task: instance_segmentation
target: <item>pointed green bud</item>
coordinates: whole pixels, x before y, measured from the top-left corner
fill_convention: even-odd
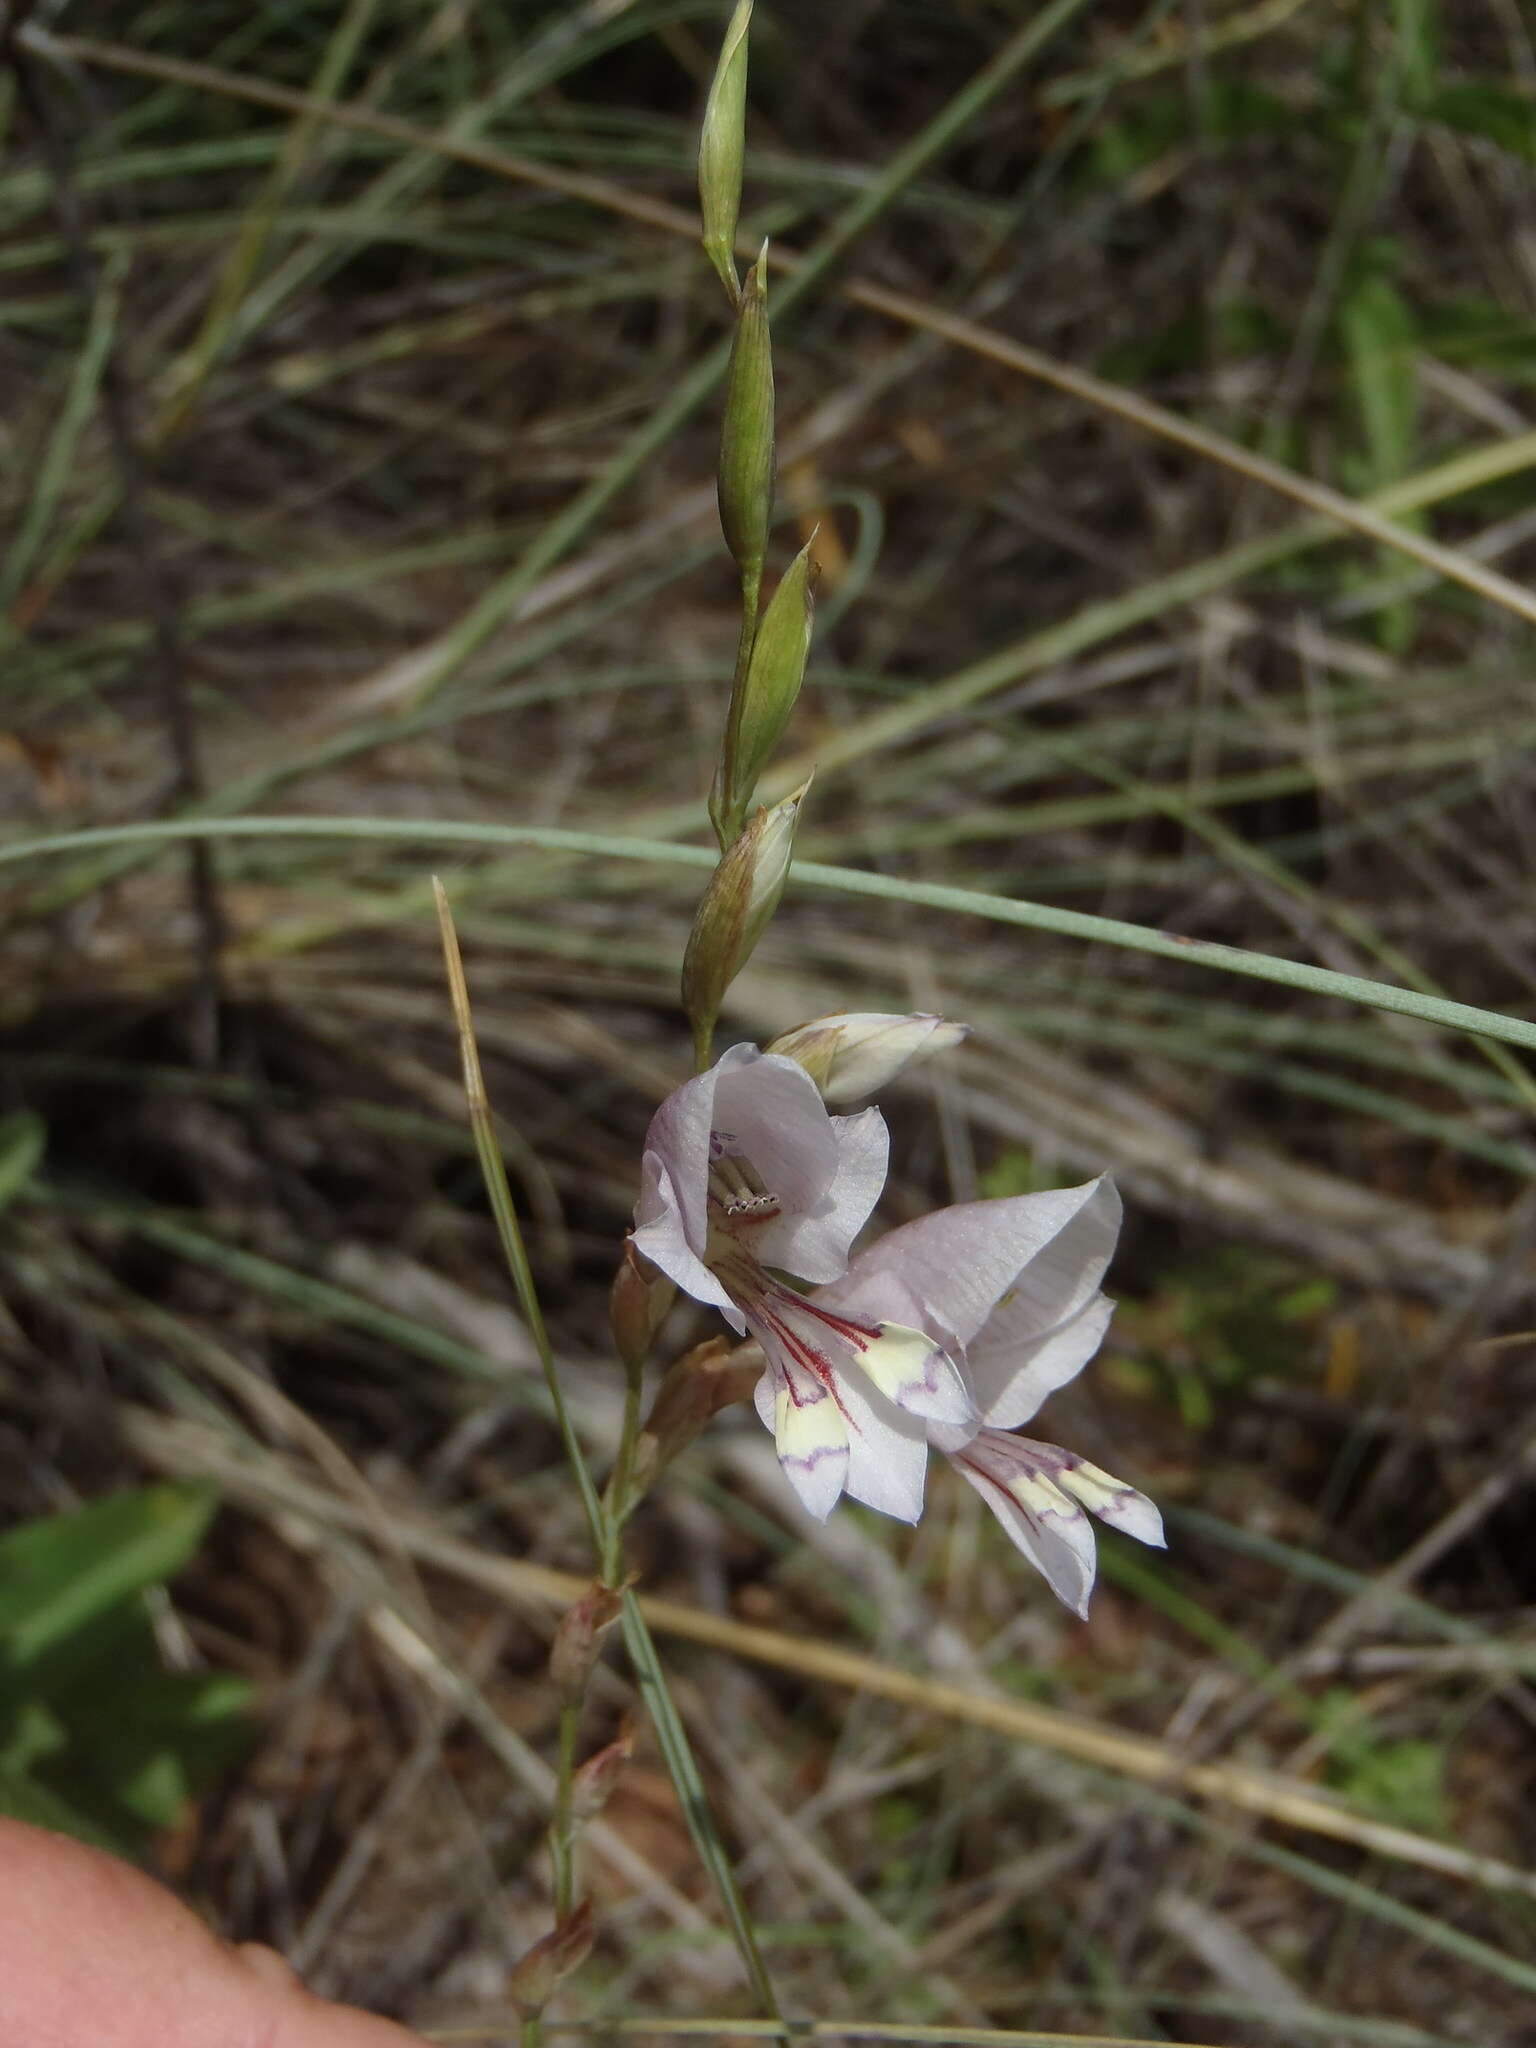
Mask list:
[[[745,673],[733,693],[718,786],[716,826],[726,844],[738,833],[760,776],[787,725],[803,681],[811,639],[813,608],[813,534],[780,580],[759,621]]]
[[[699,147],[698,170],[704,248],[734,307],[740,296],[734,253],[742,185],[749,26],[754,0],[739,0],[727,29],[705,107]]]
[[[726,542],[739,568],[747,616],[755,616],[773,499],[774,479],[774,387],[766,297],[766,243],[743,285],[728,370],[717,485],[720,519]]]
[[[701,900],[685,953],[682,974],[682,1000],[693,1028],[699,1059],[705,1062],[724,993],[749,958],[777,906],[789,872],[799,812],[809,786],[809,782],[772,808],[760,808],[719,861]]]

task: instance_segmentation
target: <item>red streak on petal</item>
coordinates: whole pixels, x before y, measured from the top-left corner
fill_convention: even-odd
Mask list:
[[[879,1327],[859,1324],[825,1309],[806,1298],[797,1296],[794,1303],[797,1308],[834,1330],[858,1351],[865,1351],[879,1336]]]

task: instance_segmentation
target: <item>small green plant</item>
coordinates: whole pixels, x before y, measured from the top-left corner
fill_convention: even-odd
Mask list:
[[[155,1639],[150,1598],[194,1555],[214,1507],[207,1488],[159,1485],[113,1495],[78,1510],[25,1523],[0,1538],[0,1811],[132,1855],[141,1853],[155,1833],[177,1822],[188,1799],[245,1743],[249,1686],[230,1674],[166,1671]]]
[[[1444,1744],[1423,1738],[1386,1738],[1363,1711],[1359,1697],[1347,1687],[1330,1688],[1318,1703],[1318,1722],[1331,1738],[1327,1782],[1348,1798],[1387,1821],[1437,1835],[1445,1833],[1449,1823],[1445,1781],[1446,1751]]]
[[[1124,1304],[1121,1321],[1124,1334],[1132,1340],[1134,1359],[1154,1383],[1168,1389],[1186,1425],[1197,1430],[1211,1426],[1223,1396],[1240,1390],[1261,1376],[1295,1378],[1310,1371],[1316,1354],[1318,1326],[1337,1299],[1335,1284],[1283,1257],[1230,1246],[1179,1266],[1166,1275],[1153,1301]]]

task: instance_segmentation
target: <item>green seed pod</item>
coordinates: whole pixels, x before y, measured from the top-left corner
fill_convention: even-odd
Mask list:
[[[783,575],[757,626],[748,665],[733,694],[722,762],[720,824],[727,841],[738,832],[762,771],[785,730],[802,685],[811,639],[813,608],[813,535]]]
[[[774,387],[766,295],[766,244],[743,284],[728,369],[717,484],[720,519],[725,539],[739,569],[748,618],[755,616],[773,499],[774,477]]]
[[[734,256],[742,183],[749,26],[754,0],[739,0],[727,29],[706,104],[700,138],[698,169],[704,249],[735,306],[740,292]]]
[[[717,864],[698,908],[682,966],[682,1003],[693,1027],[698,1058],[705,1062],[724,993],[750,956],[774,912],[788,876],[799,812],[809,786],[809,781],[775,807],[759,809]]]

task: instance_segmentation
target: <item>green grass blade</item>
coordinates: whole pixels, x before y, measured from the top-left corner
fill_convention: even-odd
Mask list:
[[[29,570],[44,539],[75,462],[80,437],[93,412],[100,380],[110,353],[118,319],[123,262],[115,260],[104,267],[92,307],[85,337],[73,364],[68,389],[21,522],[0,572],[0,610],[8,610],[21,592]]]
[[[1536,1051],[1536,1020],[1518,1017],[1273,955],[1176,934],[1111,918],[945,884],[928,883],[815,863],[800,863],[792,870],[792,885],[944,911],[1163,957],[1345,1001]],[[0,845],[0,866],[67,853],[139,843],[301,837],[434,845],[536,848],[615,861],[646,862],[705,870],[717,864],[713,850],[666,841],[534,826],[501,826],[473,821],[271,816],[224,819],[179,819],[86,829]]]

